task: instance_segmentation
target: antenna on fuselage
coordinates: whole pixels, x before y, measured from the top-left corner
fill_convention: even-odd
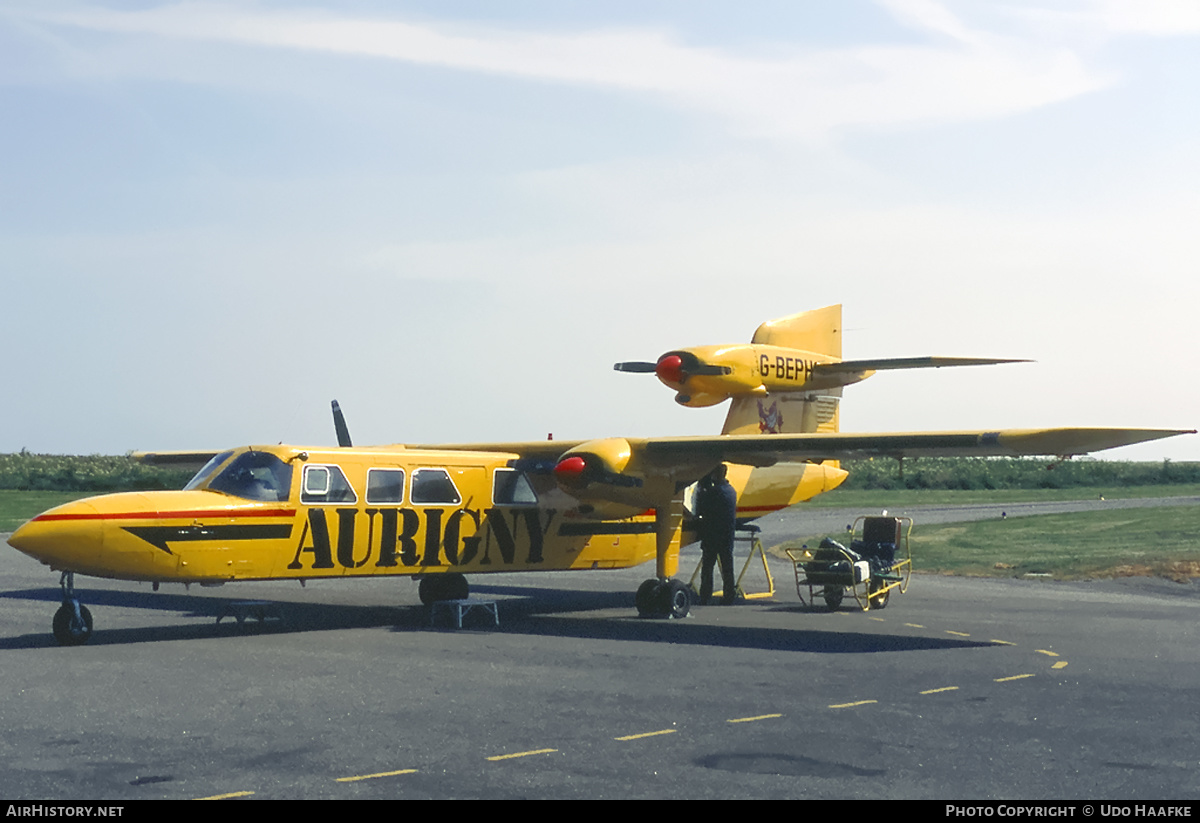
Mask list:
[[[332,400],[332,410],[338,443],[339,447],[351,447],[352,443],[346,422],[337,400]]]

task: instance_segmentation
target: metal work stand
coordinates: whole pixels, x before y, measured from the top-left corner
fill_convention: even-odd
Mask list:
[[[441,600],[433,602],[430,607],[430,626],[435,625],[439,607],[449,610],[454,617],[456,628],[462,629],[463,619],[472,610],[478,608],[491,615],[496,627],[500,625],[496,601],[468,598],[469,599]]]

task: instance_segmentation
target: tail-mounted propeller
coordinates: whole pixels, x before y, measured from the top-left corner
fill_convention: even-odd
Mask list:
[[[352,443],[346,422],[337,400],[332,400],[332,411],[335,429],[339,447],[351,447]]]
[[[661,381],[670,385],[680,386],[693,376],[718,376],[730,374],[732,370],[730,366],[709,364],[702,361],[695,355],[685,350],[666,353],[653,363],[642,361],[628,361],[614,364],[614,370],[635,373],[654,373]]]

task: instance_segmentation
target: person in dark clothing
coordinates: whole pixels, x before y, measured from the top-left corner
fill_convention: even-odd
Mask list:
[[[726,466],[722,464],[699,482],[696,498],[696,512],[699,520],[698,531],[701,540],[702,558],[701,586],[699,604],[706,605],[711,597],[713,589],[713,572],[715,563],[719,558],[723,583],[722,592],[722,604],[733,604],[736,598],[736,585],[733,570],[733,542],[736,525],[736,493],[726,478]]]

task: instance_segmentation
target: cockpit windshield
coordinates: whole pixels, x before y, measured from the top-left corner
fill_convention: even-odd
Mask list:
[[[233,450],[229,450],[216,455],[207,462],[200,470],[184,487],[185,491],[193,490],[202,487],[216,470],[233,454]]]
[[[288,500],[291,488],[292,465],[267,452],[247,451],[237,457],[208,483],[207,488],[251,500],[273,502],[282,502]]]

